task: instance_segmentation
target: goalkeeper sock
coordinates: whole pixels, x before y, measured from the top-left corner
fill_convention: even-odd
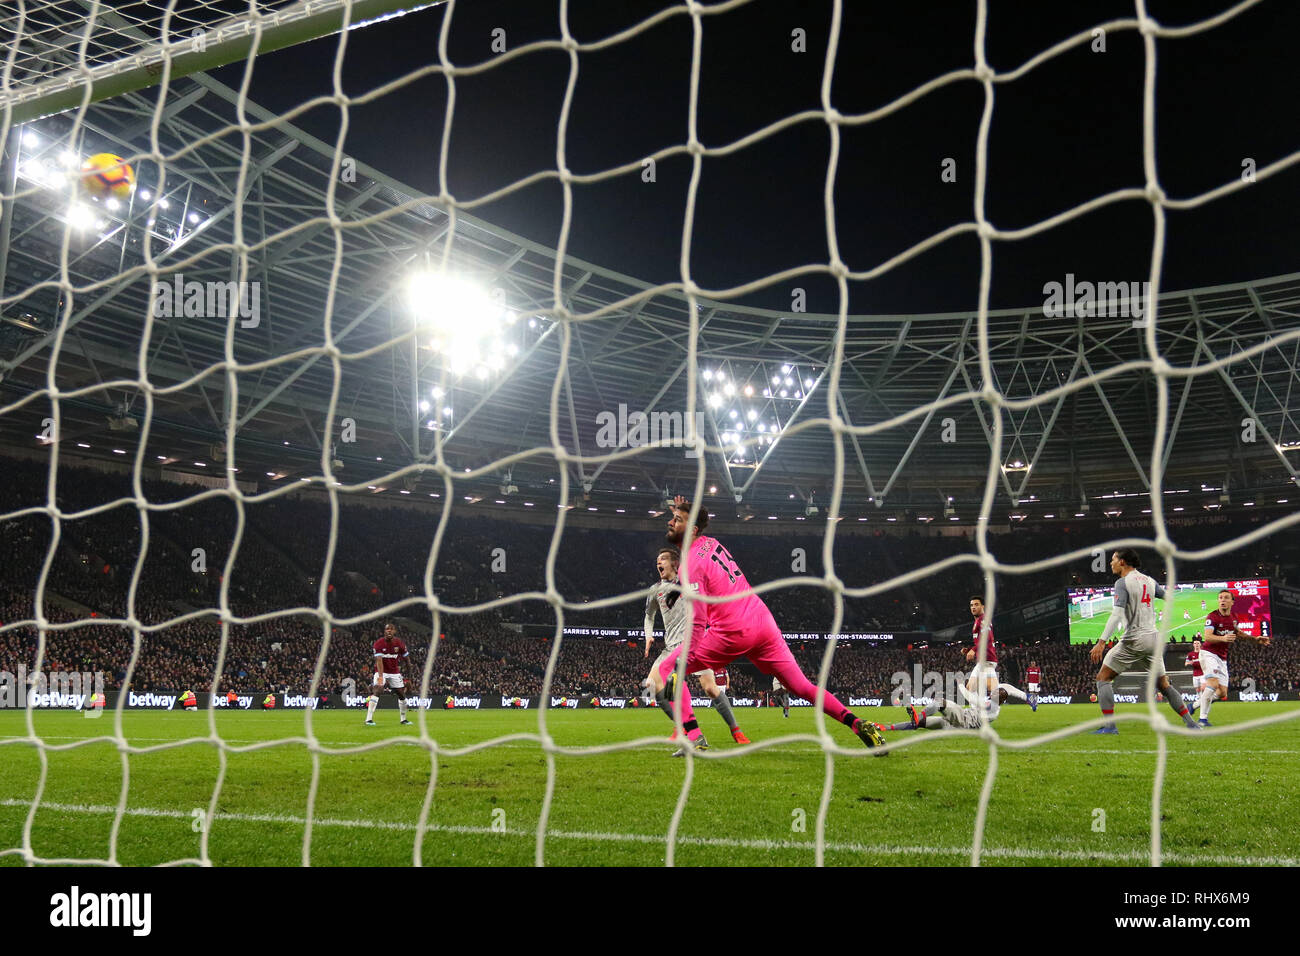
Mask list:
[[[368,697],[367,706],[367,720],[372,720],[376,708],[379,701],[378,695],[373,694]]]
[[[668,700],[665,691],[661,690],[655,693],[655,702],[664,712],[668,716],[670,720],[674,719],[673,709],[671,704]]]
[[[714,701],[714,707],[727,724],[729,728],[733,733],[738,729],[738,725],[727,697],[725,691],[721,691]]]
[[[997,686],[999,690],[1005,690],[1009,696],[1024,701],[1028,702],[1028,696],[1022,691],[1012,685],[1005,683],[1001,683]]]

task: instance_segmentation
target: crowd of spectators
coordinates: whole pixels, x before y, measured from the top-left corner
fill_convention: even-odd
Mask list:
[[[457,608],[494,603],[473,614],[441,614],[430,693],[540,695],[553,645],[527,625],[554,625],[554,610],[543,598],[518,599],[519,594],[545,592],[552,527],[461,515],[447,522],[440,548],[432,553],[439,512],[343,505],[333,523],[328,503],[291,497],[244,505],[240,544],[228,588],[223,577],[240,521],[239,507],[222,495],[143,513],[129,500],[93,515],[66,517],[133,495],[128,478],[64,467],[58,481],[58,541],[44,581],[43,615],[54,624],[79,623],[75,628],[48,631],[42,669],[99,670],[113,688],[127,680],[134,690],[209,688],[223,652],[218,690],[306,689],[319,665],[321,688],[364,687],[373,668],[372,645],[381,621],[330,626],[328,652],[322,657],[327,622],[319,615],[283,611],[317,607],[334,529],[325,607],[336,619],[362,616],[408,596],[424,594],[426,569],[438,601]],[[565,623],[638,629],[644,598],[629,593],[652,583],[659,536],[637,531],[567,527],[559,543],[553,575],[555,587],[571,605]],[[971,561],[946,569],[941,587],[929,578],[866,598],[844,598],[841,630],[928,630],[967,621],[966,596],[984,590],[979,566]],[[850,588],[873,584],[957,555],[975,552],[969,537],[884,534],[835,536],[835,572]],[[961,671],[965,664],[952,646],[874,647],[863,641],[845,641],[836,649],[828,685],[839,694],[888,696],[902,673]],[[649,667],[641,642],[566,637],[552,674],[551,693],[635,696]],[[7,560],[0,562],[0,625],[34,618],[34,595],[55,534],[49,515],[31,514],[0,522]],[[735,535],[730,547],[754,585],[798,574],[821,577],[822,539],[811,524],[805,532]],[[1084,648],[1066,644],[1063,627],[1036,635],[1045,644],[1003,648],[1004,677],[1019,682],[1028,659],[1037,659],[1054,694],[1089,694],[1096,670]],[[1250,679],[1260,691],[1300,689],[1300,640],[1279,636],[1271,649],[1242,644],[1232,653],[1233,684]],[[1252,573],[1285,578],[1296,546],[1284,535],[1273,535],[1238,553],[1178,567],[1182,580],[1224,578]],[[1086,560],[1026,575],[996,574],[999,600],[1014,608],[1075,583],[1107,586],[1110,577]],[[834,617],[834,601],[826,587],[805,585],[768,592],[763,598],[790,634],[829,631]],[[1056,528],[989,535],[989,545],[1000,561],[1018,565],[1085,546],[1099,532]],[[0,514],[46,500],[44,466],[7,462]],[[406,673],[418,683],[430,645],[428,612],[419,605],[403,611],[402,631],[412,654]],[[35,665],[36,631],[30,626],[0,631],[0,670]],[[149,480],[141,485],[151,504],[175,503],[197,493],[194,487]],[[1180,547],[1204,548],[1228,536],[1222,527],[1174,529]],[[737,666],[731,675],[733,693],[750,696],[768,685],[750,666]],[[793,641],[794,653],[809,676],[821,668],[823,643]],[[224,604],[236,618],[283,612],[256,624],[230,624],[224,641],[217,611]],[[588,602],[628,594],[628,600],[607,608],[587,609]],[[139,574],[135,574],[146,520],[148,547]],[[142,630],[102,621],[128,618],[128,607]],[[208,609],[203,617],[159,626],[197,609]]]

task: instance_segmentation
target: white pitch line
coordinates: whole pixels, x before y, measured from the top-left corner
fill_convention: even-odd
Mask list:
[[[1035,849],[1005,847],[983,849],[982,857],[1004,859],[1090,861],[1147,863],[1151,855],[1145,851],[1098,851],[1056,848]],[[877,845],[848,842],[827,841],[824,848],[829,851],[891,856],[931,855],[969,857],[971,846]],[[722,837],[679,836],[676,843],[683,845],[740,849],[815,851],[815,844],[807,841],[739,839]],[[1300,866],[1300,858],[1269,856],[1264,857],[1168,852],[1161,857],[1167,862],[1246,866]],[[599,842],[622,842],[663,845],[666,841],[665,835],[553,830],[547,832],[547,839]],[[312,826],[414,832],[417,828],[415,824],[401,822],[327,818],[315,818]],[[470,835],[509,836],[534,839],[536,830],[495,830],[489,826],[427,824],[425,832]],[[306,819],[300,816],[279,814],[250,814],[221,812],[215,815],[214,821],[306,825]],[[115,815],[118,808],[105,805],[42,803],[39,808],[53,812]],[[165,808],[127,808],[124,816],[187,820],[193,819],[193,813]],[[0,807],[30,808],[30,800],[0,799]]]
[[[1095,755],[1111,754],[1156,755],[1157,749],[1071,748],[1053,747],[1043,753]],[[975,757],[987,757],[987,746],[982,741],[967,748],[937,747],[925,746],[924,753],[964,755]],[[1300,749],[1224,749],[1216,748],[1211,751],[1214,755],[1257,755],[1261,754],[1294,755],[1300,754]],[[804,745],[765,748],[764,754],[823,754],[822,748]],[[326,747],[360,746],[386,739],[418,741],[418,737],[374,738],[364,741],[343,741],[318,738],[319,743]],[[222,738],[225,743],[237,745],[264,744],[272,741],[276,738]],[[489,749],[517,749],[542,751],[538,743],[501,743]],[[126,743],[177,741],[177,737],[150,737],[128,736]],[[1169,755],[1204,756],[1209,752],[1203,750],[1177,750],[1169,748]],[[41,740],[72,740],[83,739],[82,735],[41,735]],[[444,740],[439,742],[442,748],[459,748],[473,744],[453,743]],[[1005,757],[1015,753],[1034,754],[1032,750],[1016,751],[1001,747],[1000,754]],[[0,735],[0,741],[22,738],[26,735]],[[198,741],[186,746],[214,746],[210,741]],[[919,754],[923,752],[914,746],[904,752]],[[665,740],[664,747],[666,752],[671,749]],[[653,749],[653,745],[648,745],[641,750]],[[104,745],[110,745],[110,741],[99,741]],[[440,752],[441,757],[455,759]],[[593,755],[560,755],[565,756],[597,756]],[[300,742],[291,746],[306,746]],[[350,754],[330,756],[355,756]]]

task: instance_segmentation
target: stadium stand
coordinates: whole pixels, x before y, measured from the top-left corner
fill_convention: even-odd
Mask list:
[[[45,614],[53,623],[86,622],[76,628],[49,632],[43,669],[103,671],[109,688],[123,687],[133,646],[129,628],[99,623],[97,618],[126,616],[129,583],[139,550],[139,519],[130,505],[64,522],[45,588]],[[301,497],[247,505],[245,529],[229,590],[230,609],[238,617],[315,604],[329,524],[327,503]],[[150,542],[134,607],[141,622],[150,626],[220,602],[221,578],[237,524],[235,506],[225,498],[214,498],[150,515]],[[520,632],[525,624],[555,624],[549,605],[535,600],[468,615],[445,615],[429,693],[537,696],[541,690],[551,639]],[[410,509],[344,506],[327,598],[335,618],[359,616],[406,596],[419,593],[438,512],[414,521]],[[550,527],[475,516],[452,519],[433,579],[441,599],[459,607],[544,587]],[[322,637],[320,620],[301,614],[231,627],[220,691],[305,690],[311,681]],[[657,539],[643,531],[571,528],[562,539],[556,570],[557,587],[572,601],[588,601],[651,584]],[[846,599],[843,631],[866,628],[919,631],[954,625],[965,631],[967,596],[984,590],[977,567],[964,565],[945,572],[944,587],[913,587],[868,599]],[[210,687],[220,644],[220,625],[210,616],[145,633],[130,686],[137,691]],[[837,568],[848,585],[859,586],[974,549],[969,537],[878,533],[837,536]],[[552,684],[553,694],[636,695],[647,668],[641,642],[570,637],[565,639]],[[887,696],[899,671],[956,671],[964,665],[955,646],[874,647],[845,641],[836,652],[828,686],[836,693]],[[34,590],[52,532],[48,517],[31,514],[0,525],[9,560],[0,565],[0,625],[34,616]],[[1017,681],[1030,657],[1043,667],[1053,693],[1080,695],[1092,690],[1095,671],[1085,648],[1064,643],[1065,623],[1002,651],[1005,678]],[[820,538],[807,534],[736,534],[733,547],[754,584],[790,575],[790,552],[803,546],[810,574],[820,574]],[[321,685],[325,693],[367,682],[380,621],[333,627]],[[1270,649],[1245,645],[1234,651],[1233,686],[1249,678],[1260,691],[1300,690],[1300,641],[1281,638]],[[1211,562],[1179,564],[1182,576],[1212,578],[1250,572],[1286,580],[1285,545],[1277,536]],[[1052,527],[990,536],[1000,559],[1022,563],[1088,544],[1097,531]],[[789,633],[829,631],[833,616],[832,600],[823,588],[786,588],[764,596]],[[59,474],[59,508],[75,512],[132,493],[126,477],[65,467]],[[1075,583],[1108,583],[1100,576],[1060,567],[1030,576],[998,576],[999,598],[1009,606],[1030,602]],[[42,496],[46,470],[38,464],[7,462],[0,512]],[[27,626],[0,632],[0,670],[35,667],[36,631]],[[637,600],[616,608],[565,614],[569,624],[640,628],[641,606]],[[407,674],[419,681],[429,641],[418,609],[403,615],[402,630],[412,654]],[[174,501],[195,494],[193,487],[148,480],[144,491],[152,502]],[[1220,526],[1179,528],[1180,545],[1199,548],[1226,536]],[[767,688],[763,678],[743,666],[732,672],[732,693],[749,697]],[[795,655],[809,674],[820,668],[822,644],[793,642]],[[504,547],[510,561],[502,574],[482,573],[494,547]],[[194,548],[206,552],[206,573],[194,571]]]

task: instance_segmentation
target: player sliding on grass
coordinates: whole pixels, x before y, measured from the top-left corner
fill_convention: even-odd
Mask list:
[[[1097,676],[1097,698],[1102,714],[1110,718],[1114,710],[1114,678],[1126,671],[1139,668],[1154,669],[1157,676],[1157,687],[1165,696],[1170,706],[1189,728],[1198,728],[1180,694],[1169,680],[1165,671],[1160,636],[1155,625],[1152,598],[1165,599],[1166,589],[1140,570],[1141,559],[1133,548],[1124,548],[1112,553],[1111,570],[1117,575],[1112,609],[1102,634],[1090,653],[1093,662],[1102,664]],[[1125,626],[1123,636],[1108,653],[1103,650],[1121,623]],[[1097,730],[1094,734],[1119,734],[1116,725],[1112,721]]]
[[[955,728],[976,729],[986,723],[992,723],[999,715],[1001,706],[1009,697],[1003,684],[991,698],[986,687],[981,687],[974,695],[964,687],[957,688],[970,703],[965,707],[948,700],[938,700],[922,709],[911,705],[905,708],[909,716],[908,722],[889,725],[876,725],[880,730],[897,731],[923,729],[940,729],[947,725]]]
[[[659,666],[666,657],[683,642],[691,618],[690,601],[682,600],[680,591],[662,585],[677,584],[680,553],[673,546],[660,549],[656,562],[660,585],[647,599],[644,627],[646,657],[653,642],[654,615],[658,612],[664,624],[665,649],[656,659],[644,684],[653,693],[655,701],[672,720],[673,715],[672,707],[664,695],[664,685],[659,674]],[[725,721],[735,742],[739,744],[747,744],[752,742],[740,729],[724,690],[712,669],[705,669],[690,675],[698,677],[702,689],[713,700],[714,708]],[[723,670],[721,676],[724,683],[727,675]]]
[[[774,675],[795,695],[815,702],[818,689],[802,673],[767,606],[753,593],[722,603],[690,602],[692,614],[691,639],[684,672],[691,673],[705,668],[720,669],[744,655],[765,675]],[[694,528],[687,527],[691,505],[682,495],[674,498],[667,538],[685,557],[685,571],[691,588],[704,597],[743,594],[751,588],[734,559],[717,540],[703,534],[708,522],[708,510],[701,509]],[[676,664],[682,650],[679,646],[660,663],[659,674],[670,700],[675,700],[681,712],[684,732],[695,749],[707,749],[707,742],[698,728],[688,691],[677,689]],[[873,723],[856,718],[829,691],[822,696],[822,708],[831,717],[847,725],[869,748],[884,744],[883,737]]]

